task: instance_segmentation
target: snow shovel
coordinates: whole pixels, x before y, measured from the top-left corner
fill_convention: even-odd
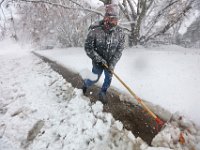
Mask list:
[[[137,101],[139,103],[142,105],[143,109],[147,111],[150,115],[151,116],[154,118],[158,126],[159,125],[162,127],[164,124],[164,122],[150,110],[147,106],[142,100],[142,99],[137,96],[131,89],[126,83],[125,85],[125,81],[124,83],[121,78],[113,71],[111,71],[114,76],[120,81],[118,82],[122,82],[121,83],[130,93]],[[108,66],[104,64],[104,65],[108,70]]]

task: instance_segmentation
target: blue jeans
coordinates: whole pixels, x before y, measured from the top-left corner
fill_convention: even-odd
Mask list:
[[[101,91],[102,92],[106,93],[107,90],[110,86],[112,79],[112,73],[111,73],[105,68],[100,65],[93,63],[93,65],[92,72],[98,76],[99,77],[95,80],[85,79],[84,81],[84,85],[85,87],[89,87],[98,82],[101,76],[103,71],[104,71],[105,77],[104,82],[102,86]]]

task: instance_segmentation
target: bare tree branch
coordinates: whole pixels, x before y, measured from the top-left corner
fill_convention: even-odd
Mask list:
[[[82,5],[72,0],[68,0],[71,2],[81,7],[82,8],[84,8]]]
[[[123,6],[120,2],[119,5],[119,6],[122,11],[129,22],[130,20],[131,22],[131,18],[130,15],[129,15],[127,10],[124,5],[123,3]]]
[[[5,124],[1,124],[1,126],[0,127],[3,128],[3,131],[0,136],[0,140],[2,138],[4,134],[6,129],[6,125]]]
[[[127,2],[128,2],[131,9],[133,15],[136,16],[136,12],[133,6],[133,5],[130,0],[127,0]]]
[[[178,0],[175,1],[170,3],[166,6],[160,11],[159,11],[154,20],[152,23],[153,24],[148,25],[150,26],[149,29],[145,35],[146,36],[150,33],[153,28],[153,27],[159,20],[159,19],[164,12],[173,5],[177,3],[178,2],[180,1]]]
[[[167,23],[163,28],[163,29],[155,33],[154,33],[147,38],[146,41],[147,41],[153,37],[155,38],[156,37],[161,35],[165,33],[173,26],[182,19],[182,18],[185,14],[187,12],[192,8],[190,5],[192,2],[187,6],[186,6],[184,10],[183,9],[183,13],[182,11],[177,17],[176,20],[172,20],[172,21]]]
[[[151,0],[151,1],[147,7],[147,10],[149,10],[149,9],[152,5],[154,1],[155,0]]]
[[[6,26],[6,22],[5,24],[6,17],[3,9],[1,5],[2,4],[4,0],[3,0],[1,4],[0,5],[0,9],[4,19],[4,27],[3,27],[5,30]]]
[[[0,3],[0,7],[2,4],[5,0],[2,0]]]
[[[39,0],[35,1],[37,0],[18,0],[23,2],[38,3],[45,3],[53,6],[60,7],[66,9],[76,9],[84,11],[92,12],[102,16],[104,15],[100,12],[99,11],[87,8],[83,8],[83,6],[79,5],[81,4],[75,3],[73,0],[73,3],[74,3],[81,7],[82,8],[75,8],[60,4],[56,3],[48,2],[50,1]],[[70,0],[71,1],[72,3],[72,0]]]

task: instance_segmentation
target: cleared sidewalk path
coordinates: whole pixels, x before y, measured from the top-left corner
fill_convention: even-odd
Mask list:
[[[122,101],[120,101],[119,97],[120,93],[111,87],[108,91],[107,95],[108,99],[108,104],[104,106],[104,111],[106,112],[110,112],[116,120],[118,120],[122,122],[124,126],[127,130],[131,130],[133,134],[137,137],[138,136],[140,137],[150,145],[152,140],[158,132],[161,129],[157,129],[157,126],[154,119],[149,116],[147,112],[142,109],[139,105],[135,105],[131,103]],[[34,54],[44,60],[44,61],[49,63],[49,64],[52,68],[54,70],[63,76],[66,80],[67,81],[71,83],[73,87],[77,88],[81,88],[83,84],[83,79],[77,74],[73,72],[61,65],[53,61],[48,58],[38,54],[34,52]],[[98,100],[98,93],[101,87],[95,86],[95,85],[88,89],[88,90],[86,94],[87,98],[88,96],[92,102],[94,102]]]

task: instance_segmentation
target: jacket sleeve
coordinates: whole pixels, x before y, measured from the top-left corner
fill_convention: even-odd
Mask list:
[[[125,35],[123,31],[120,31],[122,32],[118,32],[120,33],[119,37],[119,41],[116,52],[115,53],[112,57],[110,62],[109,66],[112,66],[114,68],[115,67],[117,62],[118,62],[121,57],[123,49],[124,49],[125,39]]]
[[[90,30],[87,36],[85,43],[85,49],[86,53],[94,62],[98,63],[103,61],[104,60],[95,50],[95,43],[96,39],[95,35],[96,37],[95,33],[95,29],[91,29],[93,30]]]

